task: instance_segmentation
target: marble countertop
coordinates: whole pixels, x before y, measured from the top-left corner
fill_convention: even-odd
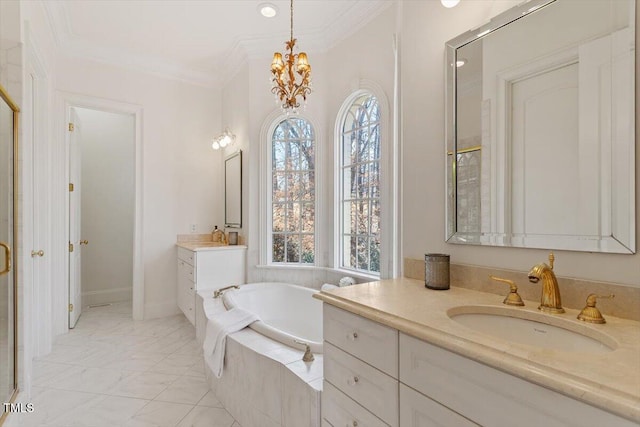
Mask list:
[[[502,304],[503,296],[455,287],[445,291],[434,291],[425,288],[422,281],[405,278],[399,278],[355,285],[319,292],[315,297],[327,303],[396,329],[407,334],[540,385],[635,421],[640,421],[640,322],[606,316],[607,323],[602,325],[589,324],[575,319],[579,311],[568,309],[562,314],[549,314],[549,325],[565,320],[574,323],[575,329],[588,336],[599,337],[605,334],[617,344],[616,350],[605,353],[567,352],[533,347],[503,340],[470,329],[451,319],[446,312],[461,306],[482,306],[482,310],[490,313],[508,309],[531,313],[529,317],[539,315],[538,301],[525,301],[526,306],[512,308]]]
[[[209,242],[197,241],[180,241],[176,243],[178,247],[193,251],[205,251],[218,250],[241,249],[245,249],[248,248],[244,245],[228,245],[222,244],[218,242],[214,242],[208,241]]]

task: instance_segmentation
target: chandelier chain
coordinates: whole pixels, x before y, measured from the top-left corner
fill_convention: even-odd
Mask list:
[[[293,40],[293,0],[291,0],[290,3],[290,40]]]

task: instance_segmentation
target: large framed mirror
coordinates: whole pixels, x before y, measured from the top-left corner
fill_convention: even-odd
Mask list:
[[[242,151],[238,150],[237,152],[229,156],[225,160],[225,227],[230,228],[242,228]]]
[[[17,285],[15,249],[17,245],[17,204],[18,126],[19,109],[2,86],[0,86],[0,239],[0,394],[4,402],[13,402],[17,393],[17,306]],[[1,425],[8,412],[4,411],[0,421]]]
[[[446,241],[454,243],[620,253],[636,253],[635,198],[636,175],[635,151],[635,0],[576,1],[572,0],[531,0],[509,10],[481,27],[458,36],[446,44],[446,174]]]

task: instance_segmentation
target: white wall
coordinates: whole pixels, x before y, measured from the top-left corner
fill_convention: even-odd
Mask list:
[[[88,245],[79,248],[82,252],[81,264],[82,300],[82,306],[132,300],[133,257],[133,241],[135,206],[135,177],[134,173],[135,137],[135,116],[81,108],[76,108],[79,120],[76,128],[78,132],[81,156],[81,185],[77,187],[81,192],[81,239],[90,241]]]
[[[221,131],[220,91],[162,78],[82,59],[60,56],[56,60],[56,86],[58,90],[139,105],[143,111],[143,245],[145,296],[145,317],[159,317],[178,312],[176,301],[176,235],[190,233],[190,224],[197,224],[197,232],[210,232],[213,225],[223,223],[222,210],[218,207],[223,199],[220,187],[215,184],[219,177],[220,153],[211,150],[210,139]]]
[[[547,258],[547,250],[468,246],[447,244],[444,240],[444,165],[443,153],[444,141],[444,43],[459,34],[476,27],[517,2],[495,2],[463,1],[454,9],[445,9],[436,1],[408,1],[403,3],[402,64],[403,109],[404,215],[404,256],[421,260],[426,252],[450,252],[452,262],[465,264],[487,266],[526,271],[534,264]],[[556,273],[561,276],[604,281],[640,287],[640,253],[625,255],[556,251]],[[640,197],[636,194],[636,223],[640,224]],[[636,173],[636,192],[640,185],[640,174]],[[636,156],[640,158],[640,150],[636,150]],[[640,235],[635,239],[640,243]]]

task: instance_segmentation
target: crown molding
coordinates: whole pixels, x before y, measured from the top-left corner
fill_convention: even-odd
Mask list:
[[[360,0],[353,3],[347,12],[342,14],[327,27],[324,30],[325,51],[329,49],[353,35],[381,13],[399,0]]]
[[[66,56],[83,58],[164,78],[182,81],[191,84],[212,88],[219,88],[226,84],[236,75],[247,60],[271,56],[271,52],[284,49],[284,41],[288,38],[288,34],[265,35],[249,38],[238,39],[223,57],[225,61],[216,61],[222,65],[212,69],[194,69],[178,62],[168,61],[152,55],[138,54],[110,47],[85,40],[74,34],[64,1],[43,1],[42,3],[49,21],[58,50]],[[318,30],[298,33],[298,37],[304,45],[305,52],[324,52],[355,33],[384,10],[393,4],[398,0],[357,0],[350,3],[343,13],[327,27]]]
[[[219,78],[209,71],[190,68],[176,62],[171,62],[149,55],[140,55],[87,41],[80,38],[73,32],[64,2],[52,1],[43,1],[43,5],[52,30],[55,41],[58,49],[63,55],[91,60],[164,78],[181,81],[187,83],[210,88],[219,88],[221,83]]]

